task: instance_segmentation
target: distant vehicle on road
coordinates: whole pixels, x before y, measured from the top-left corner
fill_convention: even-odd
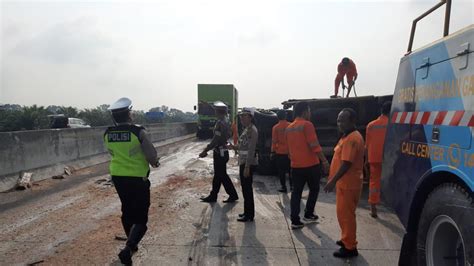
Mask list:
[[[68,124],[70,128],[90,128],[91,126],[87,124],[84,120],[77,118],[68,118]]]
[[[67,128],[69,127],[68,124],[69,124],[68,117],[67,117],[63,114],[60,114],[56,115],[48,115],[48,117],[50,120],[50,128],[55,129],[63,128]]]
[[[91,126],[81,119],[77,118],[69,118],[63,114],[59,114],[55,115],[49,115],[50,121],[50,128],[56,129],[61,128],[90,128]]]

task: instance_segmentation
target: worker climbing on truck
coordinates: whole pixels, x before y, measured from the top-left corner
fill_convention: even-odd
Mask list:
[[[345,83],[344,82],[344,76],[346,76],[347,81],[348,85],[347,87],[348,91],[346,97],[349,97],[349,95],[351,91],[358,76],[357,69],[355,64],[352,60],[345,56],[339,64],[337,69],[338,73],[335,79],[335,94],[331,97],[333,98],[337,98],[340,84],[342,83],[343,90],[342,97],[344,97],[344,91],[346,87]]]

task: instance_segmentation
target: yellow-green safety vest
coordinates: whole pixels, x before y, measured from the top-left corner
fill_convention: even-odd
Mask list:
[[[135,125],[120,125],[113,127],[109,127],[104,134],[104,141],[107,148],[112,157],[109,167],[110,173],[113,176],[145,177],[148,177],[150,169],[144,153],[141,148],[141,144],[139,138],[140,130],[145,128]]]

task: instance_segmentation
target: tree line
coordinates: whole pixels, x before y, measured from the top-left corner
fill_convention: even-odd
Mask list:
[[[74,107],[56,106],[52,105],[47,107],[34,105],[32,106],[8,105],[0,106],[0,132],[16,131],[23,130],[29,130],[48,129],[51,125],[51,115],[63,114],[67,117],[79,118],[83,120],[92,127],[97,126],[104,126],[113,125],[113,121],[110,113],[107,109],[109,105],[104,104],[93,108],[79,109]],[[140,124],[179,122],[191,122],[197,120],[197,114],[190,112],[184,112],[178,109],[168,107],[164,106],[151,108],[148,112],[137,110],[132,110],[132,117],[135,124]]]

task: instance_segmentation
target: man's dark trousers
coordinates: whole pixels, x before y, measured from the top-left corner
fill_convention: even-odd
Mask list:
[[[320,164],[318,164],[313,166],[305,168],[292,168],[293,190],[291,196],[291,219],[293,223],[301,221],[299,216],[301,199],[304,186],[307,182],[309,189],[309,193],[306,205],[305,211],[305,215],[310,215],[314,214],[314,210],[319,193],[320,184],[321,170]]]
[[[237,192],[227,172],[227,163],[229,160],[229,152],[224,150],[222,157],[220,152],[214,149],[213,155],[214,175],[212,183],[212,190],[209,197],[214,200],[216,200],[220,189],[221,185],[222,184],[229,197],[234,198],[238,198]]]

